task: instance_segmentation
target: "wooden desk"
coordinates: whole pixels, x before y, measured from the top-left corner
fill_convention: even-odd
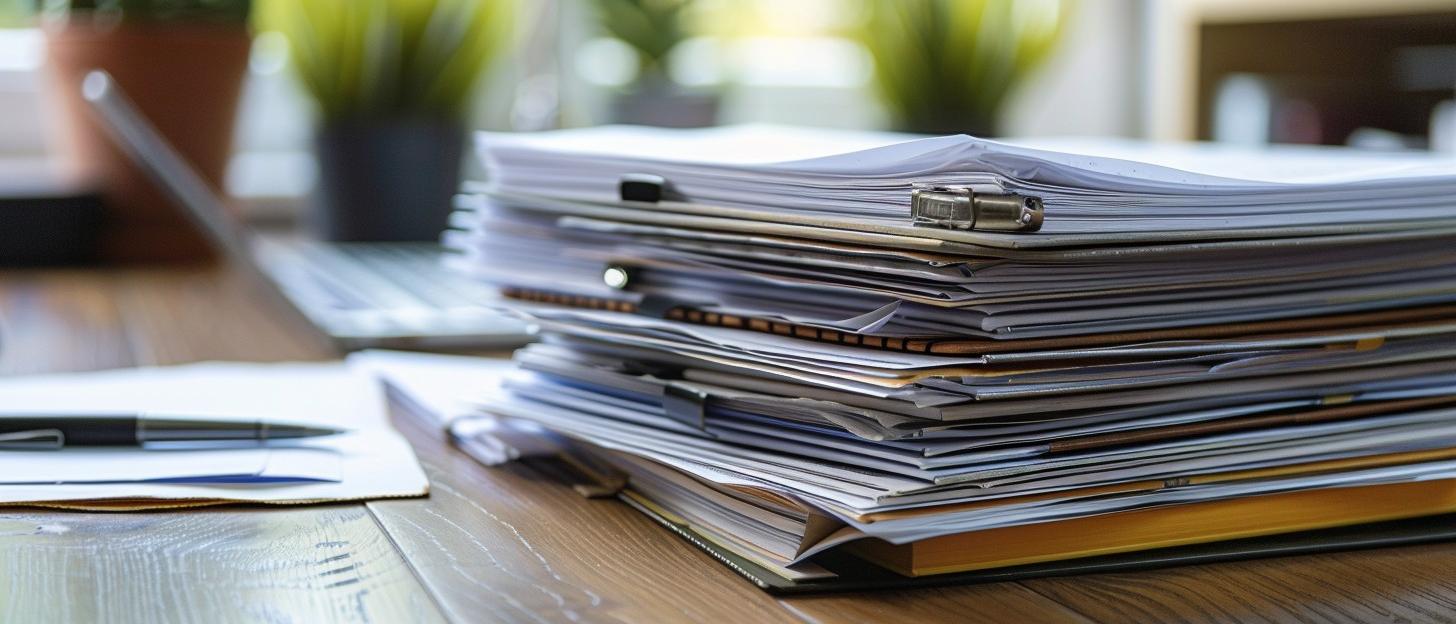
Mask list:
[[[107,514],[0,508],[0,622],[59,621],[178,622],[623,621],[954,621],[958,622],[1093,621],[1456,621],[1456,544],[1401,548],[932,590],[777,599],[757,590],[702,553],[615,500],[588,500],[521,467],[483,468],[408,421],[398,420],[432,479],[432,495],[426,499],[291,508],[234,506],[183,512]],[[0,273],[0,375],[216,360],[324,359],[333,355],[307,331],[256,298],[237,279],[215,271],[167,271]]]

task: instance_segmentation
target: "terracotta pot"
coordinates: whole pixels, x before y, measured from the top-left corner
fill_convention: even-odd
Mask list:
[[[122,23],[105,28],[79,19],[47,31],[47,49],[53,104],[59,108],[59,150],[65,163],[75,174],[98,185],[108,207],[98,255],[102,260],[151,262],[198,260],[215,257],[211,247],[181,211],[112,141],[81,98],[79,86],[88,69],[105,68],[139,109],[215,188],[219,188],[230,153],[238,101],[251,43],[244,25]]]

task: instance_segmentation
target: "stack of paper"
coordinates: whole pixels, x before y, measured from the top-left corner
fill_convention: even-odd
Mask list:
[[[631,476],[627,500],[768,573],[792,582],[844,574],[823,560],[849,554],[904,575],[926,576],[1456,511],[1456,348],[1456,164],[1444,159],[1355,157],[1338,151],[1264,155],[1113,144],[1119,159],[1006,145],[964,137],[922,139],[755,128],[702,131],[607,129],[479,138],[492,181],[457,220],[454,266],[500,286],[542,330],[543,341],[517,353],[520,372],[481,411],[535,422],[588,445]],[[915,187],[1039,201],[1045,209],[1041,229],[916,227],[909,206]],[[628,190],[642,180],[654,181],[660,194]]]

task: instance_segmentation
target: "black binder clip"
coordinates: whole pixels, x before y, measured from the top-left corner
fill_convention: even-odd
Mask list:
[[[685,385],[669,382],[664,387],[662,397],[662,405],[667,416],[678,421],[701,430],[706,429],[706,420],[705,405],[708,399],[708,394],[704,391]]]
[[[683,372],[683,367],[674,365],[632,360],[623,360],[617,369],[620,373],[635,376],[650,376],[662,380],[681,379]]]
[[[651,174],[637,173],[630,173],[622,176],[619,181],[619,196],[622,201],[656,203],[670,197],[671,194],[668,181],[663,177]]]

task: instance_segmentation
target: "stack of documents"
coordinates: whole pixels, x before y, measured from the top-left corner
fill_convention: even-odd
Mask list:
[[[617,128],[479,137],[491,184],[465,197],[448,238],[455,267],[499,286],[541,330],[542,341],[517,353],[518,371],[479,411],[539,423],[629,475],[621,497],[708,548],[762,584],[819,582],[874,569],[908,577],[929,577],[1456,512],[1456,226],[1456,162],[1311,151],[1264,155],[1201,148],[1079,143],[1055,151],[959,137],[927,138],[753,127],[695,131]]]

